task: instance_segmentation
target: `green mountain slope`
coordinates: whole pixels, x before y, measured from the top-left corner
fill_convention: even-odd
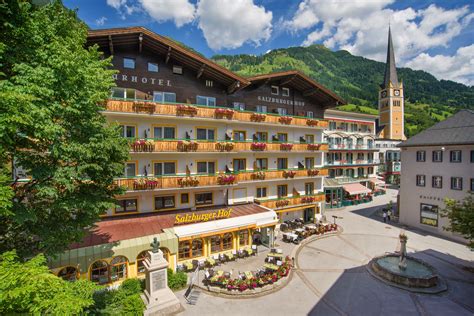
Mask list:
[[[259,74],[295,69],[300,70],[337,93],[349,102],[360,107],[343,107],[343,109],[358,110],[363,109],[363,106],[376,109],[379,84],[383,81],[383,77],[385,64],[357,56],[352,55],[346,51],[340,51],[334,52],[320,45],[313,45],[308,47],[295,47],[274,50],[267,54],[261,56],[243,55],[216,55],[212,59],[227,68],[244,76],[251,76]],[[417,71],[407,68],[398,68],[398,76],[403,82],[406,101],[406,134],[410,136],[430,126],[461,108],[474,108],[474,87],[469,87],[462,84],[444,80],[438,80],[429,73],[422,71]]]

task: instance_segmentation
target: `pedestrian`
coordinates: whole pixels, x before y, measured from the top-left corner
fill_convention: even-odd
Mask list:
[[[387,213],[387,219],[389,223],[391,220],[392,211],[389,209]]]
[[[385,224],[387,221],[387,213],[384,209],[383,214],[383,220]]]

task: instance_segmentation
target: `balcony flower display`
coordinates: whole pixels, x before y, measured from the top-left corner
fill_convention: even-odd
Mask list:
[[[289,200],[285,199],[283,200],[276,201],[276,206],[277,208],[284,207],[289,205]]]
[[[283,177],[287,179],[288,178],[294,178],[294,177],[296,174],[296,172],[291,170],[287,171],[283,171]]]
[[[256,142],[258,143],[252,143],[251,146],[251,150],[256,151],[264,151],[266,148],[267,144],[265,143],[260,143]]]
[[[291,151],[293,147],[293,144],[289,143],[284,143],[280,144],[280,150],[285,151]]]
[[[133,185],[134,190],[150,190],[155,189],[158,185],[158,181],[156,178],[150,177],[144,177],[146,178],[141,178],[134,180]]]
[[[319,125],[319,121],[317,120],[312,119],[308,119],[307,118],[306,123],[308,126],[313,126],[311,127],[317,126]]]
[[[311,203],[315,202],[315,198],[311,196],[305,196],[307,197],[302,197],[301,199],[301,203],[304,204]]]
[[[228,152],[233,150],[235,145],[231,142],[217,142],[215,146],[216,150],[221,151],[226,151]]]
[[[194,141],[178,141],[177,146],[178,151],[187,152],[196,151],[198,148],[198,143]]]
[[[179,178],[177,181],[178,185],[181,187],[195,187],[199,185],[199,181],[197,177],[192,177],[188,176],[190,177]]]
[[[313,144],[309,143],[311,144],[307,144],[307,149],[310,150],[314,151],[315,150],[319,150],[321,145],[319,144]]]
[[[259,172],[255,172],[251,174],[252,181],[253,180],[265,180],[265,173],[261,171],[257,171]]]
[[[250,117],[250,120],[253,122],[261,122],[265,121],[266,117],[266,115],[264,114],[256,113],[252,113]]]
[[[190,105],[186,105],[180,104],[182,105],[177,105],[176,110],[177,114],[180,115],[188,115],[192,116],[196,115],[198,110],[197,107]]]
[[[319,170],[315,169],[308,169],[307,171],[307,175],[311,177],[313,176],[317,176],[319,174]]]
[[[236,181],[236,177],[233,175],[219,175],[217,178],[217,183],[220,185],[230,185],[235,183]]]
[[[235,111],[231,109],[222,108],[218,108],[216,109],[215,110],[215,114],[216,118],[223,118],[232,119],[233,115],[234,115]]]
[[[282,116],[280,117],[279,118],[279,122],[282,124],[288,125],[292,123],[291,122],[293,118],[288,116]]]
[[[132,107],[133,111],[137,112],[138,113],[140,112],[151,113],[149,114],[154,113],[155,109],[155,105],[151,103],[148,102],[134,101]]]
[[[138,152],[152,152],[154,149],[154,141],[152,140],[138,139],[131,143],[131,147],[133,151]]]

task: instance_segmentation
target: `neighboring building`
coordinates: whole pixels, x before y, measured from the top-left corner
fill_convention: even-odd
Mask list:
[[[334,110],[326,110],[324,117],[328,120],[329,128],[324,132],[325,140],[329,146],[329,151],[326,155],[326,165],[328,169],[328,176],[325,180],[326,208],[337,208],[351,204],[355,196],[371,193],[371,189],[376,189],[376,185],[381,184],[380,180],[376,179],[376,174],[378,163],[378,150],[375,145],[375,123],[377,116],[368,114],[356,113]]]
[[[400,149],[398,146],[401,142],[400,140],[378,139],[375,140],[376,148],[380,151],[378,152],[380,165],[379,164],[377,173],[382,177],[386,183],[393,184],[400,184],[401,165],[400,154],[401,154]]]
[[[399,212],[400,212],[400,222],[404,224],[422,229],[431,233],[441,235],[461,241],[466,241],[457,234],[446,231],[442,228],[448,224],[448,219],[440,217],[440,210],[445,207],[444,200],[446,198],[461,200],[465,198],[469,190],[474,191],[474,110],[461,110],[455,115],[414,136],[399,145],[402,149],[401,158],[403,165],[403,172],[401,176]]]
[[[110,122],[119,122],[124,136],[130,140],[130,159],[124,167],[124,177],[116,180],[117,184],[125,187],[128,192],[118,197],[118,205],[109,211],[85,239],[51,262],[51,267],[62,276],[76,273],[100,283],[107,283],[142,274],[145,255],[153,238],[158,236],[171,268],[206,260],[215,255],[248,249],[254,240],[268,246],[273,246],[275,225],[284,220],[302,218],[307,222],[313,221],[322,210],[324,202],[323,180],[327,172],[324,161],[328,145],[323,143],[324,115],[326,109],[346,102],[315,81],[296,71],[243,78],[170,40],[140,27],[90,31],[88,45],[97,44],[106,56],[113,56],[112,63],[118,72],[114,77],[118,87],[113,89],[112,96],[105,104],[103,113]],[[375,130],[372,122],[362,134],[369,136]]]

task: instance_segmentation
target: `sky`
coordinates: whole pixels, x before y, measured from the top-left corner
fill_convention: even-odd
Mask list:
[[[388,27],[390,22],[398,67],[407,67],[427,71],[439,79],[451,80],[469,85],[474,85],[474,2],[466,0],[429,1],[425,0],[220,0],[63,0],[66,6],[77,10],[80,18],[92,29],[138,26],[143,26],[157,33],[182,42],[208,57],[218,54],[245,54],[262,55],[273,49],[316,44],[322,44],[334,51],[346,50],[353,54],[379,61],[385,61]]]

